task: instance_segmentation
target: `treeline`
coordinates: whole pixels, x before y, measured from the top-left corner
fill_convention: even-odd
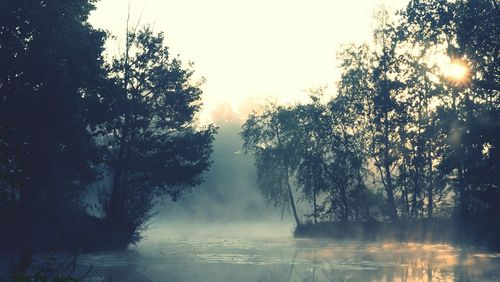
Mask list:
[[[176,199],[202,181],[201,174],[209,168],[215,127],[211,126],[201,127],[196,125],[196,113],[200,110],[201,81],[193,80],[193,66],[184,64],[165,47],[163,33],[156,34],[148,27],[128,29],[123,52],[114,58],[103,57],[104,44],[110,35],[88,24],[89,13],[95,8],[93,0],[0,1],[0,250],[32,246],[51,249],[83,249],[122,248],[138,240],[152,214],[156,199],[166,196]],[[96,196],[98,201],[84,201],[88,194]]]
[[[381,8],[376,14],[373,42],[360,45],[346,45],[339,54],[341,73],[336,95],[327,102],[322,90],[312,91],[310,103],[292,106],[268,104],[248,118],[241,133],[245,150],[255,156],[259,185],[265,197],[273,203],[284,208],[290,208],[298,226],[305,224],[296,206],[299,199],[309,203],[310,208],[305,217],[307,222],[354,222],[359,223],[386,222],[396,226],[410,226],[435,221],[456,222],[458,237],[499,247],[500,235],[500,127],[499,56],[500,13],[497,2],[489,0],[412,0],[405,9],[392,16]],[[347,228],[344,223],[338,228]],[[450,226],[442,225],[441,230]]]

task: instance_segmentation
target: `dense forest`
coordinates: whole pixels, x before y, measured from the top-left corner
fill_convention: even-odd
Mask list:
[[[259,188],[270,203],[291,211],[297,226],[296,235],[309,236],[321,235],[343,237],[360,236],[364,238],[381,237],[396,239],[439,240],[466,242],[500,248],[500,150],[500,72],[499,57],[500,11],[496,0],[414,0],[393,16],[382,7],[375,14],[373,41],[365,44],[347,44],[338,55],[342,74],[334,98],[326,97],[322,88],[310,92],[310,103],[294,105],[268,103],[248,117],[241,133],[245,151],[255,157]],[[297,204],[300,200],[309,203],[308,211],[298,211]]]
[[[127,22],[127,34],[122,53],[111,58],[103,57],[105,40],[112,40],[112,36],[91,26],[88,22],[89,13],[95,8],[93,0],[59,1],[0,1],[0,230],[0,250],[16,250],[30,246],[48,250],[85,250],[121,248],[138,241],[153,214],[156,201],[167,196],[176,200],[202,181],[202,175],[210,166],[210,157],[215,130],[214,125],[198,126],[196,117],[201,105],[202,81],[193,80],[193,65],[183,63],[169,52],[162,33],[155,33],[148,26],[131,28]],[[89,192],[99,195],[95,202],[84,201]]]

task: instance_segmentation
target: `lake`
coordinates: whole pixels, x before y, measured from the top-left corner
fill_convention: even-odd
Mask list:
[[[144,240],[139,244],[124,251],[81,255],[78,260],[80,270],[92,268],[84,281],[235,281],[239,282],[250,281],[452,281],[500,281],[500,254],[484,252],[471,249],[462,249],[445,244],[382,242],[339,241],[323,239],[294,239],[291,235],[292,229],[291,225],[277,224],[235,224],[223,225],[194,224],[192,225],[172,225],[157,227],[147,232]]]
[[[291,235],[292,229],[290,225],[277,224],[225,225],[198,225],[176,225],[154,228],[146,234],[145,240],[135,247],[123,252],[97,254],[82,256],[80,263],[94,266],[92,273],[88,278],[89,281],[107,281],[110,276],[112,281],[298,281],[414,281],[486,280],[495,281],[500,280],[500,254],[461,249],[444,244],[396,243],[377,243],[308,239],[294,239]]]

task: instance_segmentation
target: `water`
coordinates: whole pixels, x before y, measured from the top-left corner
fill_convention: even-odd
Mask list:
[[[326,240],[295,239],[291,237],[291,227],[278,225],[229,225],[210,225],[208,226],[168,226],[151,230],[147,234],[147,238],[137,246],[125,251],[84,255],[78,258],[80,270],[92,268],[85,281],[185,281],[319,281],[486,281],[500,281],[500,254],[461,249],[444,244],[392,243],[372,243]]]

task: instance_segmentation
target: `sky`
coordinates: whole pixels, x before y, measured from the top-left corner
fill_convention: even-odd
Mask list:
[[[132,26],[150,24],[156,32],[165,32],[166,44],[174,55],[179,55],[184,62],[194,62],[197,77],[203,77],[207,80],[203,87],[203,111],[200,118],[209,120],[213,112],[222,108],[231,108],[237,112],[268,100],[284,103],[302,102],[307,100],[307,90],[327,86],[327,93],[333,93],[338,75],[336,55],[343,44],[364,42],[370,40],[373,23],[372,16],[374,9],[382,4],[393,9],[402,8],[409,0],[254,0],[250,1],[234,0],[130,0],[131,18],[130,22]],[[91,14],[90,22],[96,27],[104,29],[116,36],[116,40],[107,44],[108,54],[114,54],[123,48],[128,4],[128,0],[100,0],[95,11]]]

